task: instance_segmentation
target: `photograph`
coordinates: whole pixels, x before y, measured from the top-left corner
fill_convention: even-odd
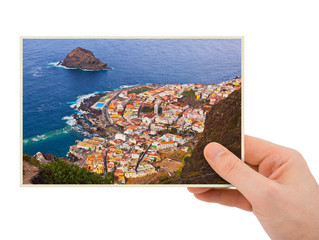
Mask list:
[[[1,153],[2,157],[1,186],[1,224],[0,239],[9,240],[72,240],[105,239],[154,240],[235,240],[319,240],[319,174],[318,145],[319,128],[318,97],[319,81],[316,76],[319,63],[318,4],[315,0],[297,1],[196,1],[128,1],[20,1],[2,1],[0,18],[2,23],[1,54]]]
[[[21,186],[56,185],[76,185],[131,186],[147,185],[166,186],[232,186],[211,168],[204,156],[204,147],[211,142],[218,142],[228,149],[243,161],[243,141],[243,37],[95,37],[21,37],[22,103],[22,137]]]

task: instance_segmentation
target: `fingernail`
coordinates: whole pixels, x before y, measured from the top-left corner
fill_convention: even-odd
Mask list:
[[[223,148],[218,144],[216,143],[210,143],[205,147],[204,151],[205,159],[206,157],[207,161],[212,162],[218,159],[224,152]]]

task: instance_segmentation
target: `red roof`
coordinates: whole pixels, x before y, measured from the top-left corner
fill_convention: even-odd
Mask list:
[[[143,116],[144,117],[150,118],[154,118],[156,115],[156,113],[152,112],[150,113],[148,113]]]

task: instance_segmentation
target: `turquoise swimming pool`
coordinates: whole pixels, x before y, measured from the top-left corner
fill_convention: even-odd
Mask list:
[[[97,108],[104,108],[102,107],[106,104],[104,103],[102,103],[100,102],[95,105]]]

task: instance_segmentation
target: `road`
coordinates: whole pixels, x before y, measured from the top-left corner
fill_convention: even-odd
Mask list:
[[[107,152],[105,152],[103,161],[104,163],[104,177],[108,176],[107,175]]]
[[[120,91],[115,95],[114,95],[102,109],[102,115],[106,122],[106,125],[108,125],[108,122],[111,126],[113,123],[113,122],[109,117],[107,110],[109,105],[122,91]]]
[[[82,160],[81,159],[78,163],[77,161],[78,166],[82,168],[82,166],[83,168],[86,163],[86,160],[87,158],[92,152],[89,151],[87,154],[84,154]]]
[[[124,118],[124,114],[126,107],[126,106],[130,101],[132,98],[131,96],[124,105],[123,107],[123,111],[121,115],[122,117],[123,118]]]
[[[151,146],[153,144],[149,144],[149,145],[145,151],[145,152],[140,155],[142,156],[140,156],[136,166],[135,171],[137,171],[137,167],[138,168],[140,163],[143,159],[145,155]]]
[[[102,115],[106,123],[105,127],[111,127],[117,131],[122,132],[120,128],[116,127],[113,123],[113,122],[109,117],[107,110],[109,105],[111,102],[112,101],[117,97],[118,97],[118,95],[123,91],[121,91],[119,92],[109,100],[107,104],[103,107],[102,111]]]
[[[138,110],[138,114],[137,115],[139,119],[140,117],[140,113],[142,108],[142,104],[141,104]]]

